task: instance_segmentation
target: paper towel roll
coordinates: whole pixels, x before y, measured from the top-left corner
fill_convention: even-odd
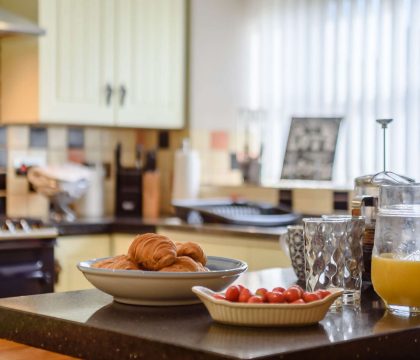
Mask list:
[[[184,139],[183,142],[182,149],[180,149],[175,152],[174,175],[172,197],[173,200],[186,199],[193,199],[198,197],[200,184],[200,161],[198,152],[191,149],[190,148],[188,139]]]

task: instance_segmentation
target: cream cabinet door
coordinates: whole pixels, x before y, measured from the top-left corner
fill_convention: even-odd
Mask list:
[[[113,18],[114,0],[39,0],[39,24],[46,29],[46,35],[39,38],[40,78],[40,122],[46,122],[76,124],[108,125],[113,123],[115,110],[114,97],[114,39]]]
[[[117,105],[116,125],[123,126],[153,128],[182,128],[184,124],[185,111],[186,41],[186,5],[185,0],[120,0],[115,2],[116,70]]]
[[[57,240],[57,244],[55,250],[55,257],[58,261],[61,267],[61,270],[59,274],[59,280],[55,287],[55,292],[69,291],[93,288],[93,287],[85,277],[82,272],[78,271],[77,265],[80,261],[111,256],[111,236],[104,234],[99,235],[67,236],[59,237]]]

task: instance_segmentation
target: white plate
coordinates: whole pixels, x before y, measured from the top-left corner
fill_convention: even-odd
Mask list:
[[[245,303],[230,302],[226,300],[215,299],[213,296],[215,292],[207,288],[200,286],[195,286],[192,290],[197,295],[207,308],[213,320],[223,323],[232,325],[255,326],[300,326],[314,324],[323,319],[332,303],[344,292],[341,288],[329,289],[331,294],[323,299],[308,303],[302,304],[289,304],[285,303],[275,304],[264,303],[260,304],[256,303],[251,304]]]
[[[205,272],[166,272],[131,270],[117,270],[96,268],[90,267],[93,263],[102,259],[96,259],[79,262],[78,269],[83,272],[88,281],[98,289],[113,296],[115,301],[128,304],[141,305],[154,305],[159,306],[192,304],[201,302],[190,289],[194,286],[200,285],[217,291],[221,291],[237,279],[247,268],[247,264],[239,260],[212,256],[208,256],[208,261],[206,265],[211,271]]]

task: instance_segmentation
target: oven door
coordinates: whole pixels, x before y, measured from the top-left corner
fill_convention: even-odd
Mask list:
[[[37,294],[54,291],[54,239],[34,239],[31,240],[0,241],[0,297],[6,297]]]

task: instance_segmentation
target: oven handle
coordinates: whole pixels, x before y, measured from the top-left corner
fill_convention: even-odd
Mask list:
[[[46,283],[51,283],[51,274],[48,272],[42,271],[43,263],[40,261],[38,261],[34,263],[29,263],[14,265],[6,265],[0,266],[0,277],[9,278],[15,278],[17,277],[29,279],[36,279],[44,281]]]

